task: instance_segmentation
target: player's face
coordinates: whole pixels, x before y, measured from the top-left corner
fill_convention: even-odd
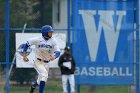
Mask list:
[[[68,55],[70,54],[70,50],[65,50],[65,54]]]
[[[52,36],[52,32],[48,32],[48,37],[51,38]]]

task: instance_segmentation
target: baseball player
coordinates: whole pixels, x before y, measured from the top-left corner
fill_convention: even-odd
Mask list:
[[[45,85],[46,80],[47,81],[49,69],[48,63],[53,60],[54,60],[58,57],[60,56],[60,50],[54,37],[52,37],[52,32],[54,31],[52,27],[48,25],[46,25],[41,28],[42,36],[43,37],[39,37],[33,38],[27,41],[26,45],[24,46],[23,53],[23,59],[25,62],[29,62],[29,60],[26,54],[28,47],[33,46],[31,45],[35,45],[35,56],[34,67],[35,69],[38,73],[38,79],[32,83],[30,93],[33,93],[35,88],[39,85],[39,93],[43,93]]]

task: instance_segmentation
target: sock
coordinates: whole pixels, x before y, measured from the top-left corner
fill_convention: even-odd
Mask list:
[[[32,82],[31,88],[29,93],[33,93],[35,89],[38,84],[37,85],[37,81],[33,81],[35,82]]]
[[[45,82],[44,81],[40,81],[39,92],[39,93],[43,93],[45,85]]]

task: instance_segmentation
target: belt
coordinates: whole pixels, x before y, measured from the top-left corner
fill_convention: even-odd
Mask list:
[[[42,61],[46,63],[49,63],[50,61],[43,60],[39,58],[37,58],[37,60]]]

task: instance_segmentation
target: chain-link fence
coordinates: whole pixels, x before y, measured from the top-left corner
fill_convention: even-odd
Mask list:
[[[54,26],[56,29],[56,31],[67,31],[67,22],[66,20],[68,19],[67,12],[67,1],[69,0],[9,0],[9,51],[9,66],[8,71],[10,71],[9,76],[6,77],[6,76],[8,72],[6,72],[6,43],[6,0],[0,0],[0,93],[25,93],[29,92],[31,83],[36,79],[37,79],[37,72],[32,68],[17,68],[16,66],[16,62],[15,58],[17,50],[16,49],[16,39],[15,34],[24,32],[25,33],[39,33],[40,31],[40,27],[47,24]],[[86,84],[88,85],[81,85],[79,91],[79,85],[76,85],[76,90],[81,92],[79,93],[135,93],[135,85],[130,88],[130,86],[113,86],[109,85],[102,86],[90,85]],[[47,81],[45,89],[45,93],[63,93],[62,86],[60,70],[59,68],[50,68],[48,81]],[[7,89],[6,82],[7,77],[9,77],[9,92],[5,90]],[[70,12],[70,18],[74,18],[73,14],[71,13],[77,13],[75,12]],[[35,93],[38,93],[38,87],[35,91]],[[88,3],[92,2],[92,0],[88,0]],[[69,25],[73,25],[74,20]],[[74,4],[71,4],[71,10]],[[74,3],[74,0],[71,0],[72,3]],[[84,39],[83,41],[82,39],[82,45],[83,43]],[[87,8],[90,9],[90,6]],[[81,7],[83,6],[85,5],[81,5]],[[126,7],[125,4],[124,7]],[[107,1],[109,0],[104,0]]]

